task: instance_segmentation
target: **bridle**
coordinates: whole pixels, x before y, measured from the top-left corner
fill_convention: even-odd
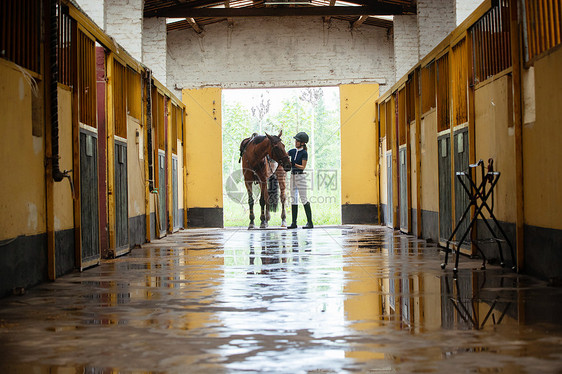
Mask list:
[[[288,164],[290,162],[289,157],[286,153],[282,155],[282,151],[278,146],[278,144],[282,142],[280,140],[274,143],[271,143],[272,150],[271,155],[273,159],[278,159],[282,165],[283,164],[285,163],[285,159]]]

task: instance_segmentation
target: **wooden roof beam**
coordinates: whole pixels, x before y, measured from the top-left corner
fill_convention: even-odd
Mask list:
[[[367,15],[362,15],[354,22],[353,22],[352,26],[352,30],[354,30],[357,28],[367,20],[369,16]]]
[[[201,34],[203,31],[203,29],[198,25],[194,19],[195,18],[189,18],[189,17],[185,19],[188,23],[193,29],[197,34]]]
[[[144,13],[146,17],[198,18],[196,17],[213,18],[252,17],[267,17],[271,16],[275,17],[286,16],[352,16],[375,15],[399,15],[412,14],[411,9],[399,5],[383,3],[376,3],[372,5],[358,6],[318,6],[288,7],[282,7],[276,8],[268,7],[254,8],[256,7],[233,8],[191,8],[189,4],[181,5],[177,5]]]
[[[330,0],[329,6],[332,7],[335,5],[336,0]],[[328,16],[324,17],[324,22],[329,22],[331,18],[331,16]]]
[[[232,18],[228,17],[227,20],[229,28],[230,27],[232,27],[234,23]],[[225,0],[225,8],[229,9],[230,7],[230,2],[229,0]]]

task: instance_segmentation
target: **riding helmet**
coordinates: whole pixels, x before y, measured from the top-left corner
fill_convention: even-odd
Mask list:
[[[309,139],[309,136],[304,132],[299,132],[294,136],[294,140],[295,139],[302,143],[308,143]]]

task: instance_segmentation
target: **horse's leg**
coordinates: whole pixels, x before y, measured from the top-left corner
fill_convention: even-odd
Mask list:
[[[260,228],[267,228],[268,224],[267,220],[267,216],[269,215],[268,209],[269,211],[269,204],[268,199],[269,199],[267,187],[267,180],[264,178],[260,178],[260,187],[261,191],[260,198],[261,213],[260,218],[261,221]]]
[[[286,212],[285,208],[286,196],[285,190],[286,192],[286,175],[285,171],[281,168],[278,168],[277,173],[280,191],[281,214],[282,224],[281,222],[281,227],[285,227],[287,226],[286,221]]]
[[[249,217],[250,221],[248,229],[253,229],[255,225],[254,224],[254,220],[255,218],[253,209],[254,201],[253,195],[252,192],[252,185],[253,181],[250,179],[249,181],[245,179],[245,185],[247,190],[248,196],[249,212],[250,210]]]

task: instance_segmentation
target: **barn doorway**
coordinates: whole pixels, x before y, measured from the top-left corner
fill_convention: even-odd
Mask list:
[[[315,225],[341,225],[341,167],[340,92],[338,87],[308,87],[304,88],[236,89],[223,89],[222,97],[223,190],[224,226],[247,226],[249,222],[248,213],[248,197],[244,186],[241,167],[239,160],[239,148],[241,140],[250,136],[255,132],[261,134],[267,133],[276,135],[283,129],[282,139],[287,151],[294,147],[293,136],[300,131],[305,131],[311,137],[308,146],[309,159],[307,167],[309,178],[309,199],[313,208],[313,217]],[[271,213],[270,227],[279,227],[281,223],[281,212]],[[299,216],[298,225],[304,224],[306,219],[303,211]],[[258,226],[260,208],[258,203],[254,207]],[[291,216],[289,200],[286,206],[288,224]],[[287,189],[287,197],[291,193]]]

